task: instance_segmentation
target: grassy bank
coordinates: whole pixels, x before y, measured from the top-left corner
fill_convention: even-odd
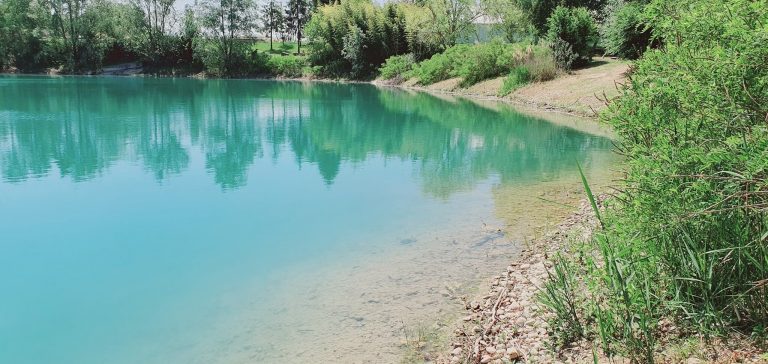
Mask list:
[[[595,61],[582,68],[567,72],[559,72],[555,79],[537,82],[533,81],[520,86],[504,96],[499,96],[508,76],[500,76],[487,79],[466,87],[462,87],[461,77],[454,77],[428,85],[420,85],[416,77],[405,80],[385,80],[379,79],[373,82],[382,85],[478,99],[505,102],[530,108],[593,118],[606,106],[605,100],[618,96],[619,92],[615,85],[626,83],[629,64],[624,61],[598,57]]]
[[[485,80],[506,75],[502,86],[498,91],[498,96],[504,96],[514,90],[531,82],[549,81],[564,72],[555,63],[552,52],[548,47],[517,43],[506,43],[495,41],[489,43],[473,45],[462,44],[452,47],[421,62],[415,62],[411,55],[390,57],[379,70],[380,78],[396,84],[409,80],[421,86],[426,86],[452,78],[458,78],[458,86],[466,88]]]

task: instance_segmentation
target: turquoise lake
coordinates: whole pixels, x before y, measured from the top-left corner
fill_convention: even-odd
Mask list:
[[[470,289],[503,267],[516,254],[515,219],[504,211],[533,209],[527,197],[536,196],[541,186],[578,186],[577,161],[594,177],[610,169],[612,140],[519,112],[509,107],[488,107],[467,101],[366,85],[267,81],[84,77],[5,77],[0,77],[0,319],[0,363],[196,363],[395,362],[401,333],[450,313],[453,304],[441,292],[446,286]]]

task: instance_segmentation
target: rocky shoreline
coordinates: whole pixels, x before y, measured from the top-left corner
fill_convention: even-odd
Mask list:
[[[485,294],[472,299],[464,298],[466,314],[457,324],[446,352],[435,354],[433,361],[440,364],[468,363],[497,364],[519,361],[541,363],[568,363],[592,361],[591,347],[576,347],[554,353],[549,346],[547,315],[538,305],[536,295],[548,277],[548,270],[551,266],[550,258],[556,251],[567,254],[569,242],[573,239],[588,239],[596,227],[597,222],[588,203],[583,201],[576,212],[570,215],[544,237],[528,243],[518,258],[507,267],[506,271],[493,277]]]
[[[631,360],[619,356],[607,357],[588,340],[582,340],[565,347],[553,348],[548,321],[552,315],[540,305],[537,296],[547,281],[555,255],[572,256],[575,242],[589,241],[599,224],[588,201],[583,200],[576,211],[564,219],[541,238],[526,243],[519,256],[507,266],[506,270],[493,277],[475,298],[463,297],[465,316],[454,324],[453,330],[442,351],[424,355],[425,361],[440,364],[475,364],[546,363],[568,364],[575,363],[630,364]],[[667,337],[659,338],[661,345],[658,352],[658,362],[689,364],[720,363],[759,363],[768,364],[768,353],[744,335],[734,333],[726,338],[710,338],[700,335],[693,335],[682,341],[675,339],[674,331]],[[601,207],[608,195],[600,195],[597,204]]]

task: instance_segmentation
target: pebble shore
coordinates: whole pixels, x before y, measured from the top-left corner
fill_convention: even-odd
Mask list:
[[[547,322],[550,314],[540,307],[536,296],[548,278],[548,271],[552,266],[551,258],[558,252],[568,256],[571,241],[584,241],[590,238],[599,225],[588,202],[583,200],[577,211],[566,218],[543,237],[527,244],[518,258],[507,267],[506,271],[493,277],[485,294],[472,299],[464,298],[466,314],[456,326],[445,352],[435,355],[432,362],[439,364],[460,364],[552,363],[557,364],[584,363],[594,363],[593,348],[590,342],[583,340],[565,348],[553,350]],[[663,345],[659,354],[659,362],[689,364],[715,363],[719,364],[742,363],[753,363],[768,364],[768,353],[743,337],[735,335],[728,338],[707,341],[702,339],[690,349],[676,352],[674,346]],[[630,364],[630,360],[616,356],[609,358],[598,354],[597,362],[601,364]],[[605,195],[597,199],[602,201]]]
[[[486,294],[471,300],[465,299],[466,315],[455,329],[449,353],[439,356],[435,362],[448,364],[465,363],[497,364],[517,362],[548,363],[570,363],[592,361],[591,348],[576,347],[558,353],[556,358],[549,346],[547,316],[537,304],[536,295],[542,285],[547,280],[548,269],[551,265],[549,258],[556,252],[565,249],[570,239],[587,239],[597,225],[589,204],[583,201],[577,212],[569,216],[547,235],[528,244],[518,259],[507,267],[506,271],[492,278],[489,289]]]

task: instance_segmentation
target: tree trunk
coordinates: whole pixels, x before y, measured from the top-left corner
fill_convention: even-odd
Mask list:
[[[297,54],[301,55],[301,30],[298,30],[297,33]]]

